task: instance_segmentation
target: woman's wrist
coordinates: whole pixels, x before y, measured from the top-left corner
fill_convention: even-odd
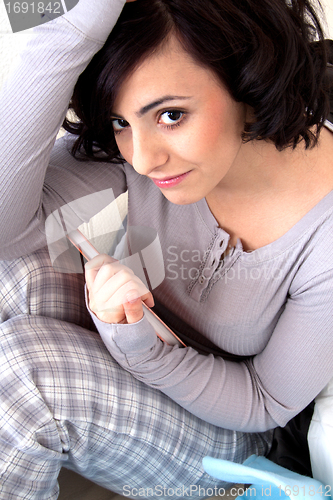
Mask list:
[[[134,323],[121,322],[117,323],[108,323],[101,320],[91,310],[89,306],[87,288],[85,285],[85,298],[86,306],[97,329],[106,345],[111,352],[111,345],[114,341],[119,349],[126,354],[141,353],[148,350],[160,341],[156,334],[154,329],[147,319],[145,314],[141,319]]]
[[[104,342],[112,354],[113,349],[111,345],[115,344],[122,353],[126,355],[136,355],[145,353],[155,346],[157,342],[161,342],[157,336],[154,329],[145,316],[136,323],[128,324],[108,324],[101,321],[96,316],[92,316],[95,325]]]

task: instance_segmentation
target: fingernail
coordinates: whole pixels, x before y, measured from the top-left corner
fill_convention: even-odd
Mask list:
[[[135,292],[129,292],[128,294],[127,292],[126,298],[128,303],[132,303],[131,304],[136,302],[139,298],[138,294]]]

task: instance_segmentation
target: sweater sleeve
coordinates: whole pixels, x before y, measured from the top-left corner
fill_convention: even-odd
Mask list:
[[[236,362],[211,355],[202,355],[191,348],[170,347],[159,340],[145,317],[136,324],[107,325],[91,315],[106,345],[113,357],[136,378],[163,392],[187,410],[204,420],[217,426],[247,432],[259,432],[284,425],[310,403],[333,376],[333,322],[332,317],[333,289],[333,273],[330,269],[307,282],[291,295],[266,347],[261,353],[246,361]]]
[[[96,192],[115,187],[116,191],[124,191],[124,175],[118,168],[107,186],[105,178],[105,163],[103,174],[101,165],[97,170],[91,161],[83,167],[85,181],[75,183],[75,170],[80,171],[82,162],[71,162],[67,154],[68,168],[58,168],[69,148],[68,140],[62,140],[53,154],[53,165],[57,172],[50,172],[48,184],[45,180],[46,171],[50,163],[50,158],[57,134],[65,116],[75,83],[93,56],[102,46],[113,27],[126,0],[81,0],[75,7],[65,15],[36,28],[21,58],[21,62],[16,70],[3,85],[0,94],[1,123],[0,130],[1,163],[0,176],[0,259],[12,259],[40,248],[46,244],[44,226],[47,215],[60,206],[92,192]],[[61,188],[67,185],[67,192]]]

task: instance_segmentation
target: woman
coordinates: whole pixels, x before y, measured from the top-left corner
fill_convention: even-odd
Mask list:
[[[41,250],[46,244],[45,219],[60,207],[88,195],[112,188],[115,197],[128,190],[129,201],[128,222],[130,247],[137,245],[137,227],[156,231],[162,247],[166,278],[151,292],[123,266],[109,264],[105,256],[87,265],[86,276],[91,316],[103,340],[60,315],[56,306],[64,302],[46,278],[40,278],[39,288],[47,304],[53,301],[52,312],[11,317],[2,326],[4,412],[1,436],[4,451],[1,466],[3,498],[57,498],[57,476],[62,464],[110,489],[134,498],[141,487],[141,496],[207,496],[207,488],[226,486],[202,473],[201,460],[206,454],[242,463],[250,454],[267,454],[272,443],[272,429],[284,425],[310,403],[333,375],[331,302],[333,293],[331,248],[333,167],[330,153],[333,137],[323,126],[328,110],[325,76],[326,58],[323,43],[311,44],[316,34],[323,38],[316,15],[308,2],[260,1],[253,2],[200,1],[141,0],[127,4],[112,31],[124,1],[89,3],[83,0],[66,15],[37,29],[20,70],[2,92],[2,101],[11,109],[3,112],[3,138],[4,164],[2,185],[1,257],[8,260]],[[188,347],[171,347],[161,342],[144,317],[139,297],[155,308],[183,338]],[[79,135],[54,142],[78,78],[71,103],[81,121],[77,124],[64,123],[67,129]],[[88,63],[113,31],[101,51]],[[84,155],[91,160],[77,162]]]

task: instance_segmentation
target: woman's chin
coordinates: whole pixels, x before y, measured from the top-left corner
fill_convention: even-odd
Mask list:
[[[195,196],[193,194],[187,193],[169,193],[164,191],[166,190],[161,190],[163,195],[172,203],[178,205],[186,205],[196,203],[203,197]]]

